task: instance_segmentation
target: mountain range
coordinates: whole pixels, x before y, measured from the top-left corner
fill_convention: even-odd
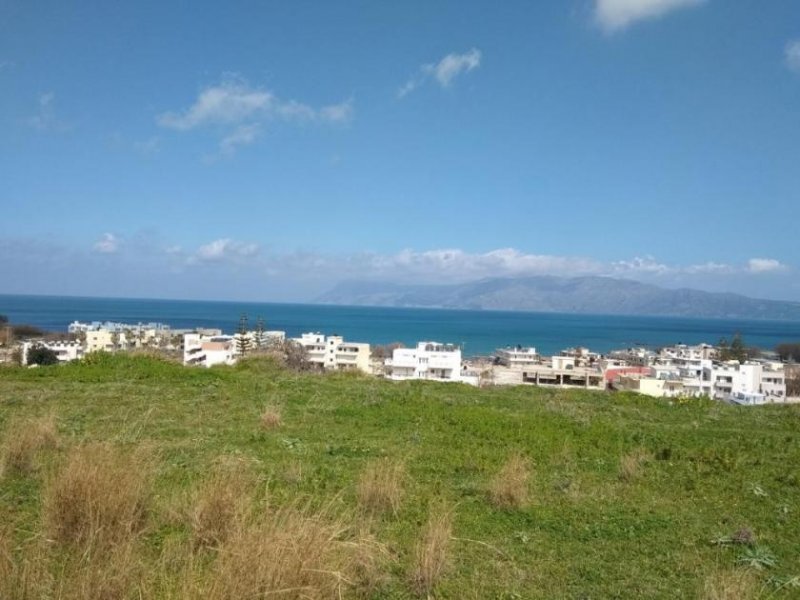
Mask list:
[[[668,289],[637,281],[598,276],[589,276],[568,278],[553,276],[532,276],[516,278],[489,278],[467,283],[438,285],[421,285],[368,281],[344,281],[315,300],[320,303],[328,304],[499,310],[596,314],[652,315],[717,318],[800,320],[800,302],[757,299],[736,294],[707,292],[693,289]]]

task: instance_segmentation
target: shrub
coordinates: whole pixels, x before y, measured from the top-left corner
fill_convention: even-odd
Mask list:
[[[399,510],[403,495],[403,484],[405,476],[405,466],[400,462],[394,462],[385,459],[372,462],[367,466],[360,476],[357,488],[357,499],[359,504],[366,512],[379,513],[391,511],[395,516]]]
[[[44,521],[51,537],[62,544],[78,543],[103,547],[122,543],[136,536],[144,526],[149,493],[150,463],[141,451],[130,453],[106,444],[92,444],[74,448],[70,453],[65,464],[51,479],[45,489],[43,499]]]
[[[28,350],[26,359],[28,365],[36,365],[45,366],[54,365],[59,362],[56,352],[44,346],[34,346]]]
[[[218,555],[210,570],[195,580],[191,597],[202,597],[214,600],[237,600],[243,598],[279,597],[283,599],[338,598],[357,574],[357,551],[364,546],[357,541],[346,542],[342,539],[347,531],[342,518],[333,514],[331,509],[313,510],[309,504],[296,503],[265,513],[257,518],[244,520],[218,548]]]
[[[413,568],[411,575],[411,583],[414,590],[419,596],[430,595],[433,589],[445,572],[448,563],[452,526],[452,512],[441,507],[430,512],[428,521],[415,548]]]
[[[34,468],[36,455],[40,450],[55,448],[58,444],[58,436],[56,423],[54,415],[50,415],[37,419],[13,421],[8,425],[0,459],[0,474],[23,474],[31,472]]]
[[[492,504],[498,509],[520,509],[528,503],[528,483],[530,476],[529,462],[527,458],[518,454],[511,456],[492,480],[489,489],[489,497]]]

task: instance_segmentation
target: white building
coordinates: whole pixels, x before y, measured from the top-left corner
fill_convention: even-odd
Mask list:
[[[537,353],[535,347],[526,347],[516,346],[497,349],[495,355],[499,364],[508,367],[523,367],[538,364],[542,358]]]
[[[703,343],[696,345],[691,345],[679,344],[663,348],[659,352],[659,357],[663,359],[676,359],[703,360],[714,359],[717,355],[717,350],[713,345]]]
[[[786,400],[785,374],[782,363],[766,363],[750,361],[741,364],[736,361],[730,361],[722,363],[715,363],[711,373],[714,389],[714,398],[749,405],[782,402]]]
[[[614,388],[629,390],[657,397],[696,397],[705,396],[738,404],[753,405],[786,401],[785,375],[782,364],[777,362],[748,362],[741,364],[737,361],[715,362],[709,359],[695,358],[683,358],[660,362],[652,367],[650,376],[620,376],[614,382]]]
[[[316,332],[303,333],[299,338],[292,338],[292,341],[300,345],[305,349],[308,361],[319,368],[327,370],[359,370],[365,373],[371,373],[370,354],[370,344],[345,341],[343,337],[337,335],[329,336]]]
[[[214,336],[206,336],[201,333],[186,333],[183,338],[183,361],[185,365],[192,365],[209,367],[220,364],[231,365],[235,363],[235,345],[233,337],[224,335]]]
[[[84,354],[83,346],[79,342],[73,341],[45,341],[27,341],[22,343],[20,347],[22,363],[25,366],[28,362],[28,351],[34,347],[44,347],[54,352],[60,362],[67,362],[80,359]]]
[[[462,382],[462,370],[461,351],[458,346],[432,342],[419,342],[415,348],[395,348],[391,359],[386,359],[385,363],[387,375],[390,379],[397,380],[423,379],[450,382]],[[472,378],[468,381],[472,384]]]

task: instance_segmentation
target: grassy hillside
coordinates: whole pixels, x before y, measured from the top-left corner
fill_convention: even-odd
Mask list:
[[[667,402],[626,395],[520,387],[479,390],[460,385],[419,382],[398,384],[359,376],[294,374],[265,361],[247,362],[234,368],[188,369],[151,358],[100,355],[83,364],[35,369],[0,369],[0,598],[191,598],[420,597],[461,598],[788,598],[800,595],[800,407],[735,408],[705,401]]]

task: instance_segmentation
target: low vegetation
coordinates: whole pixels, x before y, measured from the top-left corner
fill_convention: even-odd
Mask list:
[[[420,534],[414,551],[411,581],[414,591],[421,596],[429,596],[445,573],[449,561],[452,532],[452,511],[442,507],[438,507],[431,510],[428,520]]]
[[[459,385],[422,382],[394,383],[370,378],[291,371],[270,360],[256,357],[231,368],[188,369],[152,356],[98,355],[78,364],[0,370],[0,599],[232,598],[759,598],[793,598],[799,590],[800,406],[731,407],[704,400],[660,401],[631,395],[518,387],[477,389]]]
[[[396,516],[402,503],[405,468],[402,462],[381,459],[368,464],[360,476],[357,487],[357,497],[359,505],[368,513],[379,513],[390,512]]]
[[[0,450],[0,475],[27,474],[35,469],[37,455],[43,450],[56,448],[58,441],[57,425],[53,415],[43,417],[35,418],[18,418],[10,422]]]
[[[513,454],[506,462],[491,482],[489,490],[490,501],[498,509],[521,509],[528,503],[528,484],[530,476],[529,460],[520,454]]]

